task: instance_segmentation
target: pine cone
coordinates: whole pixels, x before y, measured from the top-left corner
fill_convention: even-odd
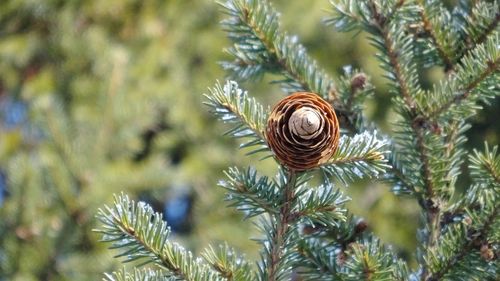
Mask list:
[[[332,106],[316,94],[305,92],[297,92],[281,100],[273,109],[267,123],[266,135],[269,147],[271,148],[279,162],[290,169],[297,171],[302,171],[314,168],[325,162],[331,157],[338,147],[339,135],[339,126],[337,118]]]

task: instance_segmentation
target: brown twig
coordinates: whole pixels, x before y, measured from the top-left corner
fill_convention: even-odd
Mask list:
[[[424,278],[425,281],[440,280],[456,265],[468,254],[475,249],[476,245],[481,242],[481,238],[486,236],[490,231],[490,229],[493,224],[493,222],[498,215],[499,204],[494,207],[493,211],[479,230],[474,232],[474,237],[467,237],[470,239],[464,239],[466,242],[455,255],[448,259],[446,264],[439,271],[427,274]],[[467,234],[471,234],[470,229]]]
[[[492,33],[497,27],[500,22],[500,12],[497,12],[495,17],[492,22],[488,25],[484,31],[478,38],[474,40],[469,37],[464,39],[469,43],[467,44],[466,44],[464,49],[461,52],[461,53],[456,59],[455,63],[458,63],[467,53],[469,51],[475,47],[476,46],[483,43],[487,39],[488,35]]]
[[[370,2],[376,25],[384,41],[390,65],[393,67],[395,76],[400,89],[400,93],[407,107],[409,108],[412,119],[412,128],[417,138],[417,147],[420,153],[420,159],[422,163],[421,171],[424,181],[426,192],[426,197],[433,197],[433,185],[431,177],[431,170],[429,166],[428,152],[426,147],[424,141],[421,123],[421,116],[417,110],[415,102],[410,93],[410,91],[403,76],[399,60],[398,54],[394,47],[392,39],[386,25],[387,23],[387,19],[379,13],[374,2]]]
[[[283,254],[284,239],[289,229],[289,225],[292,220],[291,205],[295,196],[295,187],[297,176],[295,171],[291,170],[288,175],[288,180],[284,188],[283,198],[283,202],[278,217],[276,218],[277,224],[277,228],[273,238],[271,242],[271,247],[269,265],[267,269],[268,273],[268,280],[273,281],[277,280],[278,271],[278,267],[282,260]]]
[[[448,110],[454,104],[458,104],[463,100],[470,96],[471,92],[485,79],[491,74],[499,69],[500,65],[500,57],[498,59],[492,62],[487,63],[488,66],[485,71],[474,80],[462,89],[458,89],[454,92],[459,92],[462,94],[457,95],[453,98],[449,100],[444,104],[437,109],[427,114],[426,117],[430,120],[436,119],[440,115],[444,112]]]
[[[426,211],[426,223],[429,228],[429,234],[426,242],[427,248],[432,247],[436,244],[439,234],[439,229],[441,216],[441,212],[439,202],[436,202],[432,172],[430,165],[429,152],[425,144],[424,132],[423,130],[427,121],[419,112],[416,106],[416,103],[410,92],[409,86],[406,84],[399,61],[398,52],[395,50],[393,41],[387,28],[387,18],[378,12],[375,3],[371,1],[371,8],[375,22],[375,26],[379,31],[384,42],[390,65],[392,66],[398,84],[400,89],[400,93],[406,106],[408,107],[411,127],[415,135],[421,164],[421,176],[423,177],[425,193],[418,200],[421,206]],[[426,276],[426,270],[425,268],[422,276]]]
[[[422,0],[418,1],[418,3],[421,8],[420,15],[422,19],[423,24],[423,28],[427,33],[429,37],[433,43],[436,49],[444,64],[445,72],[449,73],[454,70],[454,64],[451,58],[446,52],[442,43],[438,39],[435,32],[432,24],[425,11],[425,5]]]

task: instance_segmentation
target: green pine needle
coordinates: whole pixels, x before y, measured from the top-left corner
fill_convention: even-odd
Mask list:
[[[248,154],[260,152],[269,152],[266,142],[265,133],[265,129],[269,107],[266,111],[255,99],[248,96],[247,92],[240,89],[237,83],[233,81],[227,81],[223,87],[218,82],[214,87],[209,90],[210,94],[204,94],[208,101],[204,103],[209,106],[211,110],[221,121],[236,124],[233,128],[226,132],[226,134],[236,138],[246,138],[250,140],[240,145],[240,148],[249,148],[253,149]]]
[[[154,271],[150,269],[139,269],[135,268],[133,273],[128,272],[124,269],[120,271],[114,272],[110,274],[105,274],[103,281],[173,281],[178,279],[171,277],[166,277],[164,272],[158,271]]]
[[[364,133],[355,135],[353,138],[345,135],[341,137],[339,144],[338,149],[327,163],[321,166],[321,170],[327,175],[341,181],[346,185],[348,181],[352,181],[357,178],[370,177],[377,177],[383,174],[390,167],[387,163],[386,155],[388,154],[387,141],[378,139],[376,132],[372,133],[365,131]]]
[[[234,45],[226,51],[235,58],[233,62],[223,62],[222,65],[235,79],[244,80],[260,78],[265,72],[278,73],[282,75],[283,79],[276,81],[280,83],[286,92],[308,91],[316,93],[327,99],[331,92],[335,92],[333,80],[327,75],[307,53],[305,48],[299,43],[296,37],[290,36],[281,30],[279,24],[279,16],[269,1],[247,0],[229,0],[221,3],[225,13],[230,16],[221,23]]]
[[[226,200],[231,202],[231,206],[233,206],[244,213],[247,218],[259,215],[263,213],[275,214],[279,214],[280,195],[279,188],[277,184],[266,177],[258,177],[255,169],[249,168],[245,171],[240,171],[238,168],[234,167],[225,172],[227,180],[219,182],[219,185],[227,190]]]
[[[202,254],[204,258],[211,266],[215,271],[219,272],[220,275],[228,280],[241,281],[247,281],[256,280],[255,274],[252,270],[250,264],[242,257],[237,255],[234,250],[226,244],[219,246],[217,250],[212,247],[208,249]]]
[[[500,154],[498,154],[498,145],[494,146],[491,151],[487,143],[485,143],[485,149],[484,153],[479,152],[478,150],[474,150],[474,154],[470,155],[469,158],[470,163],[469,167],[470,173],[475,183],[493,187],[500,188]]]
[[[169,229],[161,214],[153,211],[151,207],[143,202],[135,202],[127,196],[122,194],[115,197],[114,203],[113,207],[107,207],[99,210],[97,217],[101,222],[103,226],[95,231],[102,234],[102,241],[111,244],[110,248],[120,250],[120,253],[115,257],[123,257],[125,262],[129,262],[138,260],[142,261],[142,265],[152,263],[161,269],[167,270],[165,276],[186,280],[198,281],[203,280],[226,280],[221,278],[204,263],[199,259],[193,258],[191,252],[187,251],[180,246],[168,240],[170,230]]]

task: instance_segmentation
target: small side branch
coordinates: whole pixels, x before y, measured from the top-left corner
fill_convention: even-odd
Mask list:
[[[421,18],[423,23],[423,28],[428,34],[438,53],[444,64],[445,72],[453,71],[454,65],[452,59],[446,52],[442,43],[443,42],[439,42],[438,38],[434,30],[433,24],[431,22],[426,12],[425,5],[422,0],[418,1],[418,3],[421,8],[420,13]]]
[[[377,7],[372,0],[371,4],[371,8],[380,33],[383,38],[390,64],[393,68],[396,79],[400,89],[400,93],[409,111],[410,116],[412,119],[412,128],[417,138],[417,146],[422,164],[422,176],[424,180],[425,187],[428,198],[433,197],[433,187],[430,167],[429,166],[429,161],[424,141],[422,129],[418,124],[420,115],[417,109],[415,101],[411,95],[409,87],[406,82],[400,65],[397,51],[395,50],[393,42],[387,29],[386,22],[381,14],[377,11]]]
[[[490,34],[491,34],[497,29],[498,25],[500,22],[500,12],[497,12],[494,19],[491,22],[481,34],[481,35],[474,40],[474,39],[470,37],[465,39],[467,39],[473,42],[471,42],[465,46],[460,55],[456,60],[456,62],[458,62],[470,51],[478,45],[479,45],[485,42]]]
[[[372,2],[372,8],[374,13],[374,17],[377,23],[377,27],[384,41],[384,45],[385,45],[390,64],[393,68],[400,90],[400,94],[401,94],[406,104],[412,111],[412,113],[415,113],[415,103],[411,97],[409,88],[403,76],[400,64],[398,60],[398,55],[394,47],[390,34],[385,25],[385,21],[383,16],[377,11],[375,4]]]
[[[473,250],[474,250],[477,244],[482,242],[480,239],[487,236],[489,234],[494,221],[498,217],[499,205],[497,204],[480,229],[475,231],[468,230],[466,235],[475,237],[467,237],[467,239],[464,239],[465,243],[461,249],[451,257],[447,261],[446,265],[436,272],[430,273],[430,272],[425,275],[426,276],[422,275],[422,280],[427,281],[440,280],[448,273],[458,264]]]
[[[111,244],[111,248],[120,249],[120,253],[115,257],[124,257],[126,261],[134,261],[142,259],[144,261],[143,265],[149,263],[153,263],[162,268],[168,271],[168,276],[188,281],[201,280],[216,280],[216,273],[210,269],[207,264],[193,258],[192,254],[176,244],[168,240],[169,233],[169,229],[161,214],[154,212],[152,208],[143,202],[134,202],[124,195],[115,197],[114,206],[103,209],[99,209],[98,218],[102,224],[101,228],[94,230],[102,235],[102,242],[106,242]]]
[[[273,281],[278,280],[279,266],[282,261],[283,255],[283,247],[285,243],[286,235],[288,231],[293,217],[291,210],[291,203],[293,202],[295,195],[295,187],[297,179],[296,171],[289,171],[288,180],[284,188],[283,197],[283,202],[281,207],[280,212],[276,219],[277,224],[276,227],[276,231],[272,241],[270,255],[269,266],[267,270],[268,272],[268,280]]]
[[[418,121],[414,121],[412,124],[412,129],[416,134],[417,148],[420,152],[420,161],[422,162],[421,171],[423,178],[425,187],[426,197],[431,198],[435,197],[432,179],[432,173],[429,162],[428,153],[425,143],[424,137],[421,126],[420,126]]]
[[[488,26],[477,40],[474,41],[475,45],[482,44],[487,39],[488,35],[492,33],[497,27],[500,21],[500,12],[497,12],[495,18]]]
[[[469,97],[474,89],[483,81],[490,75],[499,70],[500,66],[500,57],[494,61],[487,62],[488,67],[485,70],[485,71],[470,83],[461,89],[456,90],[456,92],[460,92],[462,94],[457,95],[453,98],[448,100],[447,102],[443,104],[438,108],[431,112],[427,114],[427,118],[430,120],[438,118],[442,114],[450,108],[453,104],[458,104]]]

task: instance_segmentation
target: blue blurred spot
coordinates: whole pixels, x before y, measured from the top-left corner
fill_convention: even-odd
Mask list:
[[[186,233],[190,231],[192,227],[191,222],[192,221],[191,217],[193,200],[193,196],[189,194],[181,194],[166,201],[164,205],[164,211],[165,219],[173,232]]]
[[[14,100],[10,98],[8,98],[0,102],[0,116],[6,128],[13,128],[18,126],[26,121],[27,117],[27,105],[23,102]]]
[[[0,207],[3,205],[4,199],[6,195],[7,191],[7,179],[5,174],[1,171],[0,172]]]

